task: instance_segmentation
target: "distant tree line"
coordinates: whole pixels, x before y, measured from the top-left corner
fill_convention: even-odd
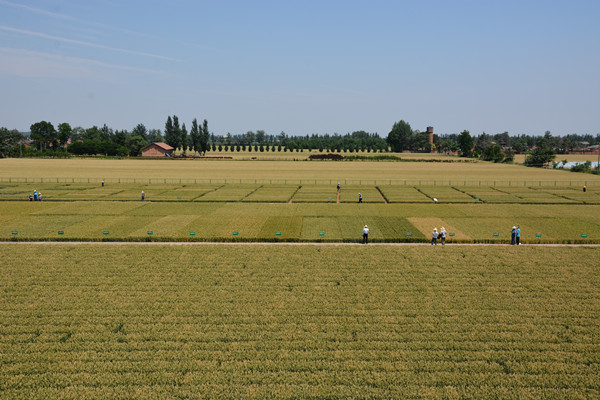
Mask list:
[[[189,152],[202,155],[210,151],[292,151],[316,150],[333,153],[365,151],[370,152],[438,152],[478,158],[495,162],[512,162],[515,153],[528,153],[526,160],[527,165],[543,165],[553,160],[556,154],[563,154],[582,149],[586,145],[600,144],[600,136],[570,134],[562,137],[546,132],[544,136],[522,135],[512,136],[507,132],[490,135],[484,133],[473,137],[468,130],[451,134],[433,135],[433,143],[429,142],[429,133],[412,129],[409,123],[402,120],[394,123],[385,140],[376,133],[357,131],[342,135],[337,133],[320,135],[291,136],[283,132],[276,135],[267,134],[264,130],[251,131],[241,134],[230,134],[217,135],[209,132],[207,119],[200,124],[196,118],[192,120],[189,133],[185,123],[180,124],[179,118],[175,115],[167,117],[164,130],[148,129],[141,123],[130,130],[114,130],[105,124],[101,127],[93,126],[87,129],[80,127],[72,128],[69,123],[64,122],[55,127],[48,121],[36,122],[30,126],[28,146],[23,146],[27,138],[16,130],[0,129],[0,156],[7,157],[46,155],[58,156],[79,155],[138,156],[143,148],[150,143],[163,141],[185,155]]]
[[[429,135],[425,132],[413,131],[409,123],[402,120],[395,123],[387,138],[391,151],[398,152],[408,151],[413,152],[427,152],[436,151],[442,153],[457,154],[463,157],[471,157],[496,162],[512,162],[516,153],[528,154],[524,164],[532,166],[543,166],[551,162],[557,154],[566,154],[571,152],[584,150],[587,146],[600,144],[600,134],[593,136],[588,134],[584,135],[571,134],[563,137],[553,135],[547,130],[543,136],[523,135],[512,136],[507,132],[489,135],[484,132],[478,136],[472,136],[469,131],[465,130],[458,134],[433,135],[433,144],[429,143]]]
[[[388,147],[386,141],[375,134],[368,133],[364,131],[357,131],[343,135],[335,134],[331,135],[327,134],[323,135],[289,136],[283,132],[278,135],[269,135],[261,130],[254,132],[250,131],[245,134],[235,135],[228,134],[223,136],[211,136],[211,150],[218,150],[219,148],[230,149],[237,151],[251,150],[258,151],[280,151],[292,151],[315,150],[331,152],[376,151],[388,151]]]

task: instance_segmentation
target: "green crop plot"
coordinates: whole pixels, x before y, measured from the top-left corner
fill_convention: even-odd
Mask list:
[[[238,184],[231,184],[218,187],[213,191],[211,191],[196,199],[196,201],[240,201],[253,193],[259,189],[260,185]]]
[[[433,201],[423,193],[418,190],[414,187],[408,186],[378,186],[381,191],[389,203],[408,202],[412,203],[415,202],[419,202],[428,203]]]
[[[505,191],[497,189],[493,187],[465,187],[459,189],[474,198],[484,202],[497,203],[518,203],[522,201],[519,197],[515,195]]]
[[[600,397],[600,271],[597,267],[600,251],[596,248],[472,247],[266,246],[65,245],[1,244],[2,269],[0,289],[0,398],[146,399],[151,398],[359,398],[382,399],[421,398],[509,398],[578,399]]]
[[[243,201],[250,202],[289,202],[292,197],[299,188],[296,186],[282,185],[284,186],[274,185],[265,185],[260,187],[256,190],[243,199]]]
[[[462,191],[458,190],[453,187],[447,186],[422,186],[417,189],[431,199],[435,198],[440,203],[470,203],[475,201],[472,197]]]
[[[349,185],[343,187],[340,191],[340,202],[349,203],[358,203],[359,193],[362,194],[363,203],[384,203],[385,201],[380,192],[374,187],[362,186],[357,186]]]
[[[335,203],[337,200],[337,190],[334,185],[330,186],[304,185],[297,191],[293,198],[293,202],[298,203],[306,202],[317,203]]]

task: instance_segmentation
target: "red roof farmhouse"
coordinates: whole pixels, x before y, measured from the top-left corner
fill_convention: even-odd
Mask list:
[[[156,142],[146,146],[142,150],[142,157],[166,157],[164,156],[170,157],[174,150],[174,148],[165,143],[161,142]]]

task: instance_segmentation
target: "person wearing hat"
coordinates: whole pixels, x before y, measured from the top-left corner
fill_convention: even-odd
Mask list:
[[[363,229],[363,234],[362,232],[363,239],[362,243],[364,244],[368,244],[368,239],[369,229],[367,225],[365,225]]]
[[[511,245],[515,245],[516,241],[516,226],[513,226],[511,232]]]
[[[442,245],[445,245],[445,241],[447,232],[444,226],[443,228],[443,225],[440,231],[439,236],[441,239]]]
[[[520,242],[521,232],[520,227],[518,224],[516,227],[516,245],[520,245],[521,244]]]
[[[363,198],[361,193],[359,193],[359,196],[358,203],[362,203]]]
[[[141,200],[144,201],[145,201],[145,194],[143,190],[141,193]]]
[[[438,232],[436,227],[435,229],[434,227],[432,234],[432,240],[431,244],[433,245],[437,245]]]

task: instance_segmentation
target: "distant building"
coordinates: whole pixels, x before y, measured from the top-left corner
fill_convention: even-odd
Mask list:
[[[142,157],[170,157],[175,149],[167,144],[162,142],[156,142],[146,146],[142,150]]]

